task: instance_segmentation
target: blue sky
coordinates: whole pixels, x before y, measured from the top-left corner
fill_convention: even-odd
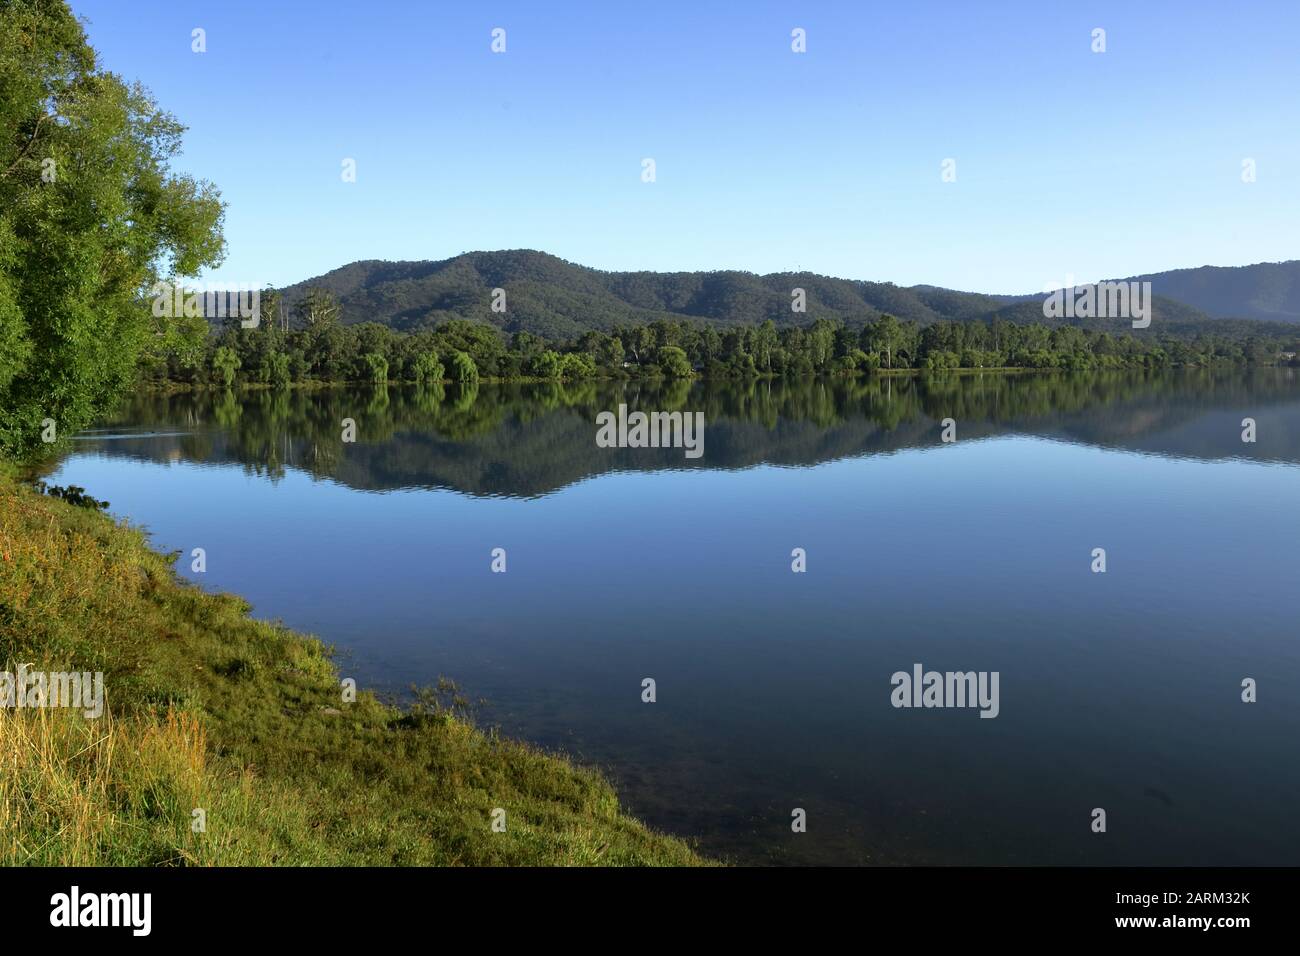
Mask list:
[[[410,0],[283,2],[240,0],[70,0],[109,69],[143,84],[190,128],[177,167],[217,183],[227,201],[228,260],[205,280],[287,284],[359,259],[438,259],[475,249],[535,248],[602,269],[812,271],[845,277],[995,292],[1038,292],[1047,286],[1206,264],[1235,265],[1300,257],[1300,2],[775,3],[450,3]],[[791,29],[806,29],[807,53],[791,52]],[[506,53],[491,53],[491,30],[506,29]],[[194,28],[206,30],[207,53],[190,50]],[[656,182],[642,183],[642,159],[655,159]],[[341,181],[343,159],[356,160],[356,183]],[[1092,52],[1092,30],[1106,30],[1106,53]],[[1242,162],[1255,160],[1256,182],[1242,182]],[[942,181],[941,163],[955,159],[956,181]]]

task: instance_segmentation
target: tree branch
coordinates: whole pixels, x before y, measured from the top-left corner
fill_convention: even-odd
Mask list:
[[[42,113],[38,118],[34,126],[33,131],[27,142],[16,158],[4,172],[0,175],[0,179],[6,178],[16,169],[19,164],[26,156],[38,138],[42,123],[48,118],[48,114]]]

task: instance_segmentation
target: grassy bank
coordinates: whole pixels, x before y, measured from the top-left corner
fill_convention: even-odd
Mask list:
[[[248,606],[235,596],[211,596],[177,579],[169,559],[149,549],[142,535],[92,510],[43,496],[0,474],[0,670],[103,671],[109,713],[95,720],[69,708],[0,709],[0,863],[83,865],[416,865],[696,864],[702,862],[683,842],[653,833],[621,812],[614,791],[597,773],[470,726],[437,694],[401,712],[361,691],[353,703],[343,702],[338,675],[320,642],[248,616]],[[505,833],[491,829],[493,809],[505,809]],[[204,810],[203,832],[195,832],[195,809]]]

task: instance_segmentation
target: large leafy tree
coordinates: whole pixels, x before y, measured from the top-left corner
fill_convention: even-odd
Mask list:
[[[659,349],[657,354],[659,367],[664,374],[671,378],[689,378],[692,374],[692,368],[686,353],[681,349],[675,346],[664,346]]]
[[[205,333],[196,323],[152,316],[151,290],[157,281],[192,275],[221,261],[223,206],[213,185],[172,171],[169,164],[179,150],[183,126],[157,106],[147,91],[102,69],[80,25],[63,0],[0,0],[0,450],[24,454],[40,448],[43,419],[52,419],[63,436],[90,423],[131,383],[140,354],[181,336]]]

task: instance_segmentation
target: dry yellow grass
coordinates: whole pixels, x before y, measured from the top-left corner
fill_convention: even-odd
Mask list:
[[[117,721],[109,714],[90,720],[73,708],[0,709],[0,864],[15,865],[38,863],[71,866],[96,865],[114,857],[111,847],[137,844],[140,812],[179,822],[190,817],[192,808],[201,807],[212,782],[208,780],[204,729],[194,716],[170,711],[161,719],[143,715]],[[190,855],[181,826],[176,826],[175,862],[199,862]]]
[[[653,833],[622,812],[612,787],[595,772],[474,728],[432,699],[403,713],[366,694],[342,704],[337,674],[319,641],[249,617],[247,604],[232,596],[207,594],[178,580],[168,559],[149,549],[140,532],[116,525],[104,515],[25,490],[0,473],[0,661],[26,662],[30,670],[103,672],[113,713],[89,720],[76,708],[0,710],[0,863],[61,865],[692,865],[704,862],[683,842]],[[509,811],[508,832],[493,832],[489,816],[498,806]],[[205,811],[206,830],[192,830],[195,809]]]

